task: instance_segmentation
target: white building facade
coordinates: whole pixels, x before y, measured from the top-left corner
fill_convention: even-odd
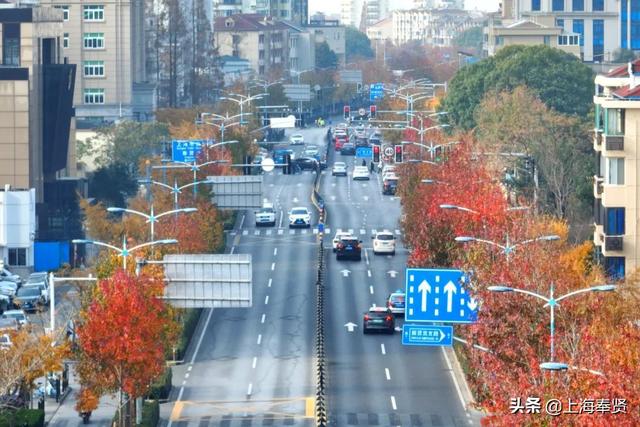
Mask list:
[[[34,263],[34,241],[36,233],[36,216],[35,212],[36,200],[35,189],[25,190],[12,190],[8,185],[0,193],[0,256],[5,266],[14,267],[32,267]]]
[[[397,10],[392,13],[392,40],[397,46],[412,41],[418,41],[422,43],[434,46],[445,47],[451,46],[454,38],[459,34],[467,29],[473,27],[476,23],[469,13],[463,10],[429,9],[414,9],[410,10]]]

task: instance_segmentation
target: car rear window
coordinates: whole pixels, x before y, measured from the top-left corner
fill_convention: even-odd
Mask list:
[[[388,234],[381,234],[377,235],[377,240],[382,240],[386,241],[393,240],[393,236]]]
[[[28,296],[26,297],[33,296],[38,296],[42,293],[41,292],[40,288],[36,286],[31,286],[27,287],[23,287],[18,290],[18,295],[19,297]]]
[[[308,213],[306,209],[293,209],[292,212],[292,214],[297,215],[307,214]]]
[[[359,243],[360,242],[356,239],[352,238],[342,238],[341,241],[346,244],[353,245],[355,245]]]
[[[405,300],[405,296],[403,295],[393,295],[390,297],[390,301],[394,303],[403,303]]]
[[[272,213],[275,211],[271,208],[263,208],[259,210],[259,213]]]
[[[387,312],[369,311],[368,315],[370,316],[368,317],[382,318],[386,317],[388,314]]]

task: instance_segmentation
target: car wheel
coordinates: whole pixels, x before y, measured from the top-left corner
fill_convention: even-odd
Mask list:
[[[391,255],[395,255],[395,250],[391,252]]]
[[[368,334],[369,332],[367,328],[365,327],[363,327],[363,334]]]

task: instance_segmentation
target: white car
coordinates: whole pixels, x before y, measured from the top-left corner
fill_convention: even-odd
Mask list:
[[[0,281],[0,294],[10,297],[14,297],[16,293],[18,288],[18,284],[16,282],[10,281]]]
[[[2,315],[2,319],[3,318],[9,319],[12,318],[16,320],[20,326],[24,326],[29,323],[28,319],[24,311],[19,309],[15,310],[9,310],[5,311]]]
[[[12,346],[12,342],[10,336],[7,334],[0,334],[0,349],[8,349]]]
[[[340,231],[337,231],[332,241],[332,246],[333,252],[336,252],[338,243],[340,242],[342,238],[353,237],[352,234],[347,231],[343,231],[339,230]]]
[[[293,134],[290,138],[290,145],[303,145],[304,143],[304,138],[302,134]]]
[[[275,226],[276,222],[276,213],[274,209],[272,204],[266,202],[261,209],[255,211],[255,223],[256,227],[264,225]]]
[[[335,176],[339,175],[343,176],[347,176],[347,167],[346,163],[342,162],[335,162],[332,168],[332,176]]]
[[[389,173],[395,173],[396,167],[395,165],[391,164],[386,164],[382,167],[381,174],[383,176]]]
[[[306,207],[293,207],[289,213],[289,228],[298,227],[305,227],[310,228],[311,224],[311,214]]]
[[[353,180],[368,180],[370,179],[369,172],[368,168],[365,166],[355,166],[353,172]]]
[[[11,281],[20,284],[22,283],[22,280],[20,276],[12,273],[5,268],[0,268],[0,281]]]
[[[394,255],[396,247],[395,237],[391,231],[385,230],[375,234],[375,236],[372,236],[373,242],[373,254],[389,254]]]

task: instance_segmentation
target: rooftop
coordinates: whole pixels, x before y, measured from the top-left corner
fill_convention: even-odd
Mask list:
[[[216,32],[241,31],[281,30],[289,28],[286,24],[272,17],[268,17],[260,14],[237,14],[227,17],[219,17],[215,18],[214,28]]]

